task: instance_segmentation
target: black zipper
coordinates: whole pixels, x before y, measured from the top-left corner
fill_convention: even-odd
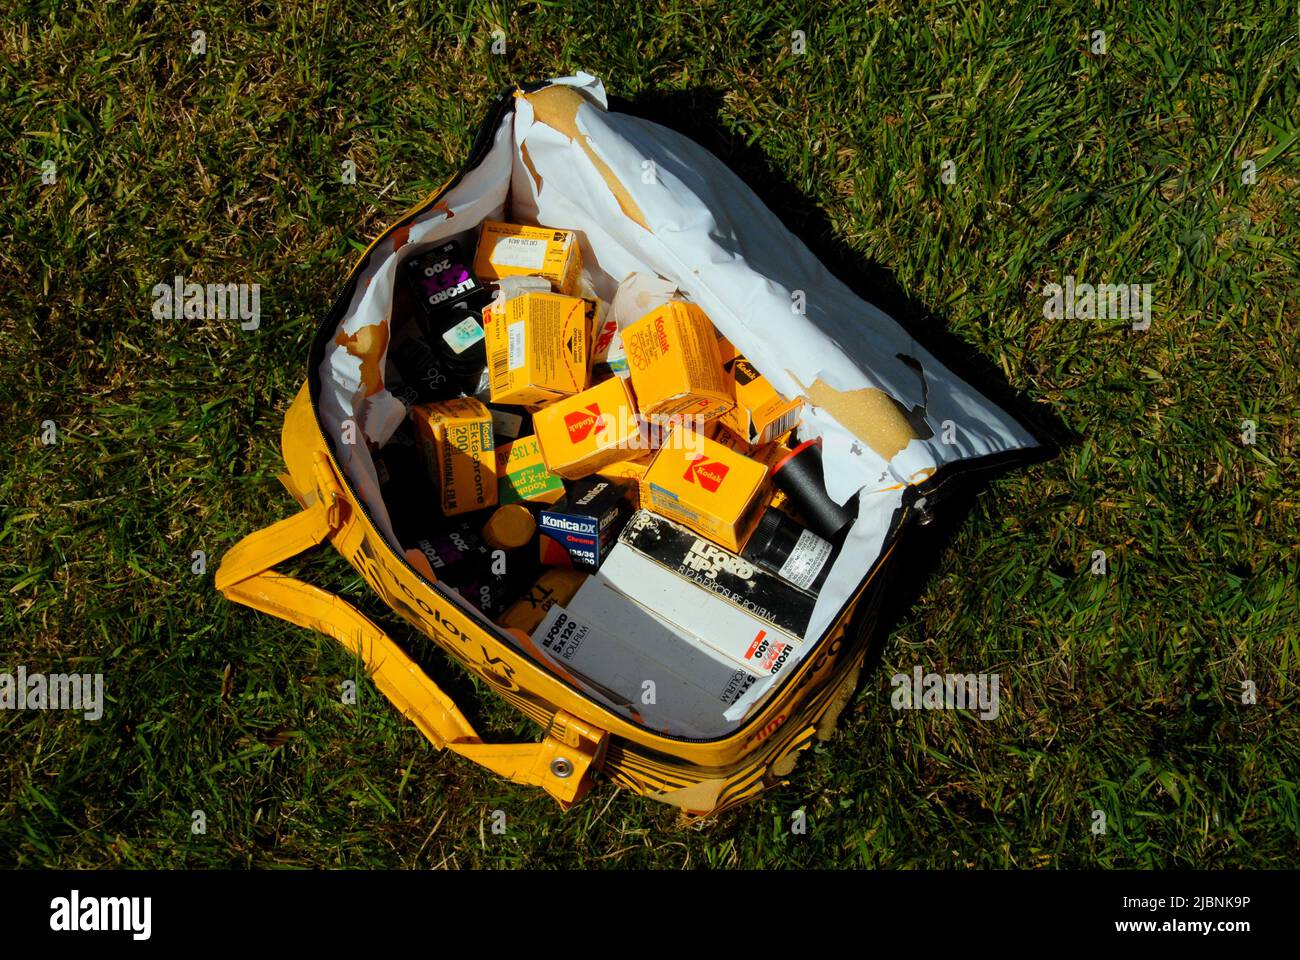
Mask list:
[[[918,500],[924,500],[923,511],[928,512],[947,498],[960,482],[966,482],[980,474],[989,478],[1017,466],[1025,466],[1052,459],[1058,451],[1057,445],[1029,424],[1010,414],[1025,429],[1033,435],[1039,445],[963,459],[939,467],[933,476],[904,490],[903,503],[915,508]]]

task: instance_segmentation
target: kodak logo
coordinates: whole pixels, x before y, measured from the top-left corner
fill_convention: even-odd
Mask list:
[[[691,458],[682,479],[693,483],[698,482],[707,492],[716,492],[729,471],[729,467],[719,462],[697,454]]]
[[[662,316],[655,319],[654,326],[655,335],[659,350],[663,354],[667,355],[670,351],[670,347],[666,332],[664,319]]]
[[[746,385],[758,379],[760,375],[754,367],[743,357],[737,357],[733,362],[733,368],[727,372],[733,372],[738,385]]]
[[[581,410],[574,411],[565,415],[564,422],[567,429],[571,443],[579,443],[594,433],[598,434],[603,430],[604,426],[600,411],[599,404],[590,404]]]

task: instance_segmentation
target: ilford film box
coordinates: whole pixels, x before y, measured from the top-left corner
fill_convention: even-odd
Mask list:
[[[659,450],[641,482],[641,506],[678,521],[732,551],[739,552],[753,528],[764,505],[767,468],[762,464],[701,435],[677,428]]]
[[[533,415],[534,425],[548,470],[568,479],[578,479],[589,475],[614,462],[643,456],[645,452],[639,445],[640,435],[634,406],[625,380],[615,377],[574,395],[551,403]]]
[[[699,417],[706,422],[723,414],[734,404],[730,383],[723,369],[716,334],[710,321],[696,304],[671,300],[623,329],[622,335],[638,409],[646,419],[658,422],[677,417]]]
[[[464,397],[413,407],[410,414],[427,471],[439,487],[442,511],[446,515],[465,513],[496,505],[498,495],[492,417],[485,406],[474,398]]]
[[[728,661],[756,675],[778,675],[786,666],[802,642],[799,637],[749,613],[739,605],[673,571],[620,542],[615,544],[601,568],[600,581],[669,624],[680,634]]]
[[[778,393],[766,378],[724,338],[718,340],[724,370],[730,375],[736,404],[721,416],[720,423],[752,447],[768,443],[790,430],[799,422],[803,404],[800,398],[788,400]]]
[[[588,379],[588,333],[584,300],[550,293],[526,293],[492,305],[483,312],[491,399],[496,404],[537,404],[579,392],[586,387]]]
[[[723,734],[729,727],[722,714],[758,679],[750,672],[685,639],[652,613],[626,600],[601,582],[599,573],[588,580],[567,605],[553,604],[531,638],[539,654],[556,673],[575,681],[622,714],[653,729],[673,735],[708,738]]]
[[[814,595],[798,588],[780,576],[698,535],[687,528],[646,510],[639,510],[629,519],[620,536],[620,542],[686,580],[785,632],[800,638],[804,636],[816,602]]]
[[[572,231],[491,221],[485,221],[482,225],[474,263],[474,272],[481,281],[496,281],[509,276],[540,276],[549,280],[557,292],[569,295],[576,293],[581,269],[581,255],[576,234]]]

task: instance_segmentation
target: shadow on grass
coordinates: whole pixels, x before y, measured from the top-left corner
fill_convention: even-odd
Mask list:
[[[1081,439],[1050,410],[1011,386],[992,360],[948,331],[946,320],[908,294],[885,265],[859,254],[838,238],[830,219],[816,201],[797,188],[761,149],[728,132],[722,122],[723,96],[719,89],[705,87],[684,91],[648,91],[631,100],[610,96],[610,109],[654,122],[683,134],[715,154],[730,167],[835,276],[860,297],[885,311],[940,361],[1018,419],[1044,445],[1026,456],[1025,463],[1050,460],[1061,448],[1078,444]],[[979,492],[996,471],[974,474],[955,491],[945,488],[943,505],[928,525],[913,524],[900,540],[882,588],[883,594],[863,674],[877,666],[883,653],[883,641],[914,604],[963,523]]]

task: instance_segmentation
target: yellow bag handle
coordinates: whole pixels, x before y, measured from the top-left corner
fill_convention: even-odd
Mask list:
[[[327,456],[315,453],[317,491],[313,501],[300,512],[245,537],[226,553],[216,574],[216,587],[226,598],[329,636],[360,657],[380,691],[439,749],[447,748],[517,783],[544,787],[565,809],[587,792],[591,771],[603,759],[608,734],[562,711],[557,713],[540,743],[485,744],[457,706],[382,629],[343,599],[273,569],[275,565],[344,532],[353,521],[351,507],[340,492]]]

